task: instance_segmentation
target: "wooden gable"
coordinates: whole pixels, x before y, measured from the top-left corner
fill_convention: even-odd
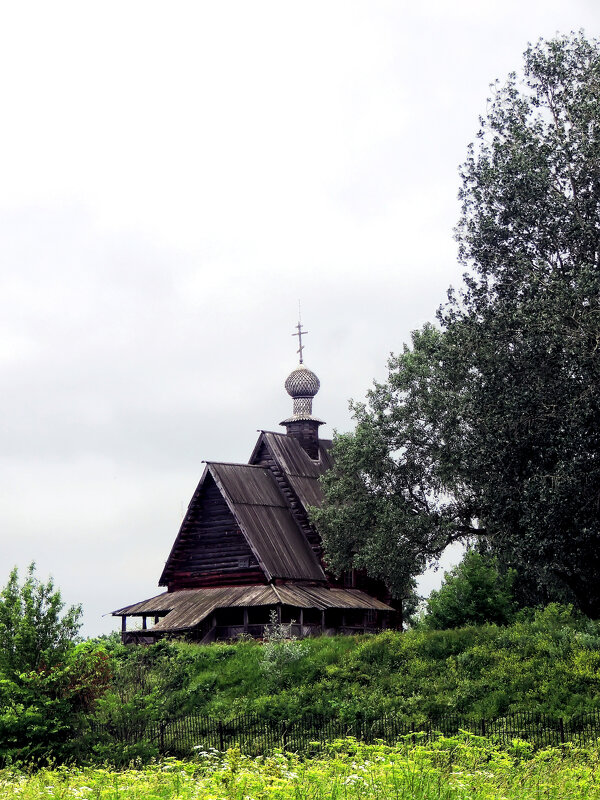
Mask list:
[[[266,582],[266,576],[208,467],[193,496],[159,582],[161,586],[168,586],[169,591],[215,585],[234,585]]]
[[[258,584],[281,579],[317,582],[326,582],[326,577],[319,560],[292,511],[271,470],[264,466],[210,462],[191,501],[159,583],[168,587],[169,591],[210,586]]]

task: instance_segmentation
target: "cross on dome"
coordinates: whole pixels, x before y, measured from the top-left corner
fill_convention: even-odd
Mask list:
[[[293,412],[291,416],[283,420],[280,424],[286,427],[287,435],[293,437],[299,441],[302,447],[311,459],[318,460],[320,456],[318,430],[323,421],[312,415],[312,402],[320,387],[320,382],[316,374],[303,363],[303,349],[302,336],[308,334],[302,327],[300,312],[296,327],[297,331],[291,336],[297,336],[299,344],[299,363],[288,376],[284,385],[287,392],[293,399]]]
[[[297,329],[297,333],[293,333],[292,336],[298,336],[299,344],[299,348],[297,352],[299,355],[299,361],[301,365],[303,362],[303,351],[304,347],[302,343],[302,335],[307,335],[308,332],[302,330],[302,324],[300,319],[296,327]]]

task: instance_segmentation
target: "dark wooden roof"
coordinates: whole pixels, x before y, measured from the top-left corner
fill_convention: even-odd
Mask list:
[[[330,454],[331,441],[319,440],[317,458],[312,458],[296,435],[262,431],[248,464],[208,462],[190,503],[159,582],[169,588],[168,592],[112,612],[116,616],[156,616],[160,618],[151,630],[181,632],[195,628],[217,609],[238,606],[242,607],[287,605],[307,609],[345,609],[393,611],[390,606],[362,591],[332,586],[321,563],[322,553],[321,539],[308,514],[309,507],[322,505],[319,477],[333,465]]]
[[[319,440],[319,460],[311,459],[296,438],[282,433],[266,431],[262,431],[250,460],[251,464],[255,463],[263,446],[267,448],[275,461],[283,471],[291,487],[306,510],[310,506],[320,506],[323,499],[318,479],[324,472],[332,467],[332,461],[329,451],[332,444],[331,440]]]
[[[276,579],[326,581],[325,574],[309,544],[296,522],[269,469],[257,466],[236,464],[209,463],[208,467],[265,573],[267,580]]]
[[[229,607],[274,606],[281,603],[295,607],[323,610],[330,608],[393,611],[390,606],[358,590],[313,586],[307,587],[294,584],[287,584],[282,586],[267,585],[261,586],[239,586],[192,589],[164,593],[149,599],[114,611],[112,616],[161,616],[160,621],[151,629],[155,631],[177,631],[190,630],[199,624],[216,609]]]
[[[206,504],[204,487],[213,479],[231,514],[231,522],[221,535],[225,544],[226,537],[231,537],[233,524],[241,532],[260,567],[265,582],[276,579],[326,582],[326,576],[316,556],[294,517],[269,468],[254,465],[208,462],[205,471],[195,492],[160,579],[160,585],[168,584],[181,570],[181,565],[196,560],[195,569],[199,571],[198,563],[199,541],[197,533],[207,526],[202,519]]]

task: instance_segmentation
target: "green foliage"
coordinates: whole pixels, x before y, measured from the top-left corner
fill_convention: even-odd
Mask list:
[[[564,607],[553,605],[544,610],[518,615],[517,620],[508,626],[487,625],[435,631],[420,628],[403,633],[387,631],[380,634],[352,637],[324,637],[290,643],[293,657],[276,652],[285,642],[273,643],[275,661],[265,657],[271,644],[256,642],[203,646],[171,642],[148,648],[124,648],[114,655],[114,681],[107,695],[95,705],[94,720],[130,731],[132,737],[151,722],[192,712],[227,720],[250,711],[261,715],[266,720],[295,720],[307,713],[338,718],[350,724],[359,717],[377,718],[392,713],[407,721],[421,721],[447,712],[475,719],[495,717],[518,711],[544,712],[559,717],[600,708],[600,625]]]
[[[275,689],[279,689],[289,683],[291,679],[290,673],[290,666],[294,665],[301,658],[303,649],[303,642],[292,635],[292,624],[278,622],[277,612],[272,610],[270,614],[270,623],[265,626],[263,653],[261,663],[262,670],[270,686]]]
[[[414,576],[424,570],[429,557],[440,552],[455,537],[441,507],[436,511],[438,524],[432,524],[430,516],[425,525],[417,510],[431,503],[418,484],[426,478],[421,469],[422,459],[399,459],[396,454],[405,450],[409,443],[415,455],[421,446],[418,440],[418,427],[411,418],[412,408],[391,402],[393,391],[390,386],[378,385],[369,396],[370,406],[353,402],[352,411],[357,423],[354,433],[336,437],[333,449],[334,468],[321,478],[326,502],[321,509],[312,509],[312,517],[321,533],[329,565],[336,573],[353,568],[365,569],[371,577],[383,580],[398,599],[414,595]],[[413,374],[421,376],[422,370],[429,370],[426,354],[437,347],[439,333],[428,326],[418,338],[418,346],[410,355]]]
[[[149,647],[127,648],[120,644],[113,645],[111,652],[112,681],[109,690],[97,702],[96,719],[110,726],[131,732],[132,738],[151,722],[182,714],[191,709],[202,705],[212,690],[212,681],[204,683],[195,679],[194,669],[200,666],[194,659],[194,649],[163,641]]]
[[[20,674],[13,679],[0,677],[0,763],[46,763],[53,760],[62,761],[86,756],[90,745],[90,732],[85,717],[92,712],[99,697],[107,691],[112,673],[107,654],[86,645],[80,645],[66,654],[63,662]]]
[[[0,791],[4,800],[41,800],[48,797],[139,798],[179,798],[183,800],[208,800],[216,797],[237,800],[252,798],[280,800],[389,800],[496,800],[540,800],[544,798],[568,798],[572,800],[598,800],[600,796],[597,747],[578,747],[548,748],[533,752],[528,743],[515,738],[510,748],[501,748],[487,740],[465,734],[455,737],[441,737],[433,742],[412,742],[412,737],[393,746],[362,744],[351,738],[333,742],[326,751],[306,760],[294,754],[277,752],[268,757],[250,758],[233,749],[224,754],[200,750],[194,760],[184,761],[169,758],[141,769],[112,770],[105,767],[45,769],[30,774],[11,769],[0,772]]]
[[[29,670],[36,670],[41,666],[50,667],[59,662],[72,647],[80,627],[81,606],[72,606],[63,613],[64,606],[59,589],[55,588],[52,577],[45,584],[35,576],[35,564],[29,566],[24,582],[20,585],[17,567],[12,570],[7,583],[0,593],[0,673],[10,677]]]
[[[31,563],[24,581],[20,584],[17,568],[13,569],[6,585],[0,593],[0,764],[11,762],[39,762],[54,758],[63,760],[74,756],[85,748],[86,728],[83,716],[92,710],[98,697],[107,690],[111,673],[108,655],[100,648],[75,643],[80,624],[81,608],[75,605],[65,611],[60,592],[50,578],[45,584],[36,577],[35,566]]]
[[[431,593],[427,601],[423,624],[429,629],[443,629],[461,627],[467,625],[480,625],[487,622],[501,625],[509,623],[514,616],[515,606],[512,590],[516,574],[513,569],[504,574],[500,574],[496,560],[469,548],[460,564],[444,574],[444,579],[440,589]]]
[[[158,722],[199,712],[225,722],[247,712],[258,713],[265,721],[298,720],[307,713],[340,720],[351,729],[356,719],[378,719],[387,714],[418,723],[447,713],[475,720],[526,711],[567,717],[583,711],[600,710],[600,625],[564,606],[552,605],[542,611],[520,612],[510,626],[486,625],[444,630],[415,629],[405,633],[389,630],[377,635],[323,637],[301,641],[245,642],[204,646],[165,641],[151,647],[78,645],[59,666],[0,681],[0,763],[42,761],[48,758],[107,761],[120,764],[157,755],[156,738],[149,744],[144,732]],[[105,735],[92,735],[94,723],[102,724]],[[271,646],[275,656],[265,658]]]
[[[396,596],[403,596],[412,578],[451,541],[483,539],[504,569],[515,569],[519,577],[514,586],[521,604],[572,602],[590,616],[600,616],[600,506],[597,493],[600,477],[600,362],[597,356],[600,325],[600,215],[600,46],[579,34],[541,42],[525,51],[523,76],[511,75],[505,85],[496,84],[478,138],[462,168],[462,212],[457,231],[461,261],[467,270],[463,285],[438,312],[439,329],[429,325],[413,334],[412,345],[390,359],[388,381],[374,386],[364,404],[353,403],[356,431],[337,438],[334,447],[335,469],[324,479],[325,507],[315,515],[331,566],[337,570],[359,565],[386,582]]]
[[[595,489],[599,478],[600,418],[596,386],[600,377],[597,353],[600,310],[598,306],[600,242],[600,57],[598,44],[578,35],[541,43],[526,52],[523,82],[512,75],[505,86],[497,88],[478,140],[463,168],[463,212],[458,230],[462,263],[470,269],[460,296],[453,297],[440,316],[455,349],[469,353],[468,402],[465,406],[471,441],[461,476],[478,499],[477,515],[493,549],[507,566],[515,566],[522,576],[521,585],[530,588],[530,600],[551,598],[573,602],[591,616],[600,614],[598,583],[600,518]]]

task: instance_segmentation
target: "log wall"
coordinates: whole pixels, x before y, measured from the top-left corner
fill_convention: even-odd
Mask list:
[[[265,576],[211,475],[207,475],[199,494],[194,500],[169,559],[169,571],[165,576],[169,591],[207,586],[214,586],[265,583]]]

